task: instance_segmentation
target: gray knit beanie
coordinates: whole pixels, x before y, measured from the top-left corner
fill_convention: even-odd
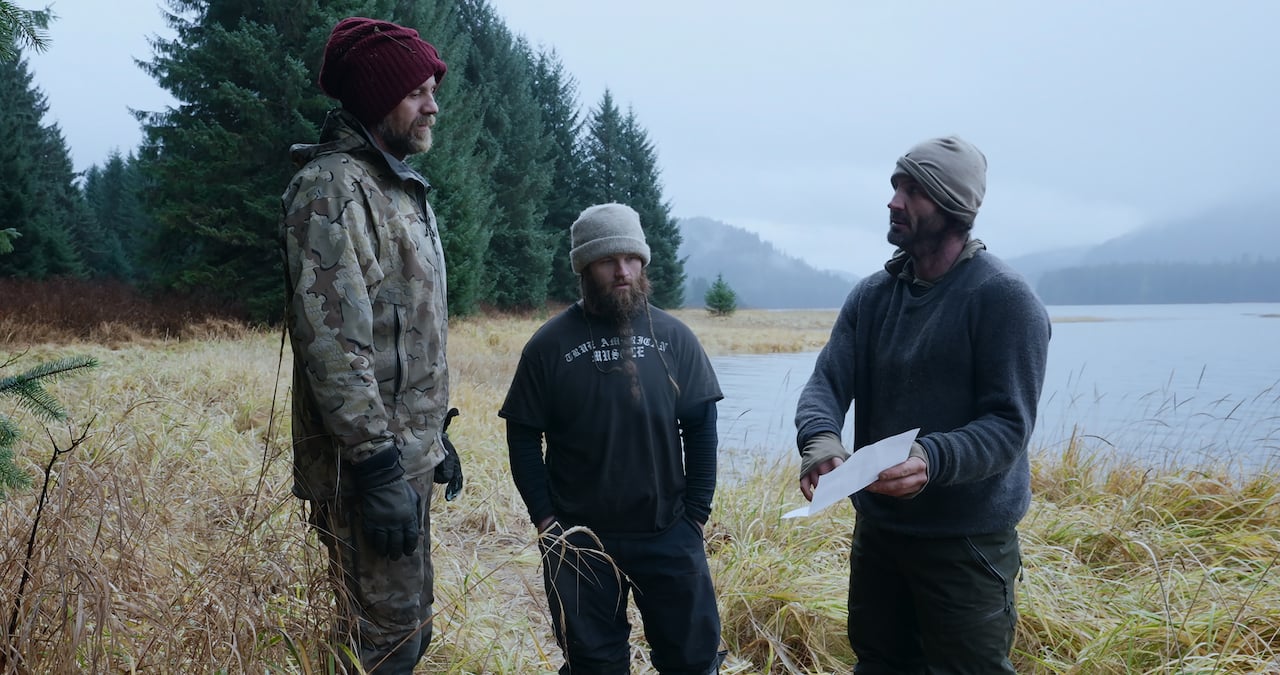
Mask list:
[[[898,160],[890,182],[896,187],[897,176],[908,175],[921,184],[934,202],[943,210],[957,217],[967,224],[973,222],[982,203],[985,191],[987,160],[979,149],[956,136],[929,139],[916,145]]]
[[[637,212],[630,207],[619,203],[608,203],[587,207],[571,226],[571,261],[574,272],[579,274],[594,261],[606,256],[624,254],[635,254],[641,258],[645,267],[649,264],[651,254]]]

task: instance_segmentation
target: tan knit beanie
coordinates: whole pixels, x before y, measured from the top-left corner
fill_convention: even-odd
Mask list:
[[[940,208],[967,223],[972,223],[982,203],[985,193],[987,161],[983,153],[974,146],[956,136],[931,139],[916,145],[898,160],[890,182],[896,187],[896,177],[904,174],[910,176],[923,186],[931,198]]]
[[[589,207],[583,210],[571,227],[571,262],[575,273],[579,274],[594,261],[606,256],[624,254],[635,254],[641,258],[645,266],[649,264],[651,254],[637,212],[628,206],[617,203],[607,203]]]

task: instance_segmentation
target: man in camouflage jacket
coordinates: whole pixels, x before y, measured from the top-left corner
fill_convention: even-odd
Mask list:
[[[428,150],[436,112],[435,88],[447,69],[435,50],[412,29],[359,17],[339,21],[329,38],[319,81],[323,90],[343,103],[326,118],[318,145],[294,145],[290,154],[300,168],[283,196],[282,241],[286,267],[287,321],[294,356],[293,395],[294,493],[310,504],[310,521],[329,551],[330,571],[338,594],[335,651],[343,661],[348,646],[366,671],[410,673],[430,643],[433,594],[429,509],[433,470],[445,456],[442,433],[448,402],[446,277],[435,216],[426,201],[429,184],[402,160],[409,154]]]

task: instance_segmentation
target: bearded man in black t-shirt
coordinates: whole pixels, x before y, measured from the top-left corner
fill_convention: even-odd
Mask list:
[[[663,675],[703,675],[716,672],[722,659],[719,614],[703,542],[703,528],[710,514],[716,479],[716,404],[723,396],[706,354],[687,325],[648,303],[649,283],[644,271],[651,258],[637,212],[627,206],[610,202],[585,209],[571,228],[571,262],[581,281],[583,299],[544,324],[526,344],[500,415],[505,419],[513,479],[538,530],[544,580],[556,638],[566,659],[560,673],[628,673],[630,658],[627,598],[632,595],[642,618],[653,666]]]

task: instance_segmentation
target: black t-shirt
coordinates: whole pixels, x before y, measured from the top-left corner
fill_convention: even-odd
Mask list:
[[[677,418],[723,396],[706,354],[689,328],[667,313],[652,307],[633,318],[631,338],[622,338],[614,324],[586,314],[579,302],[545,323],[524,347],[508,396],[498,414],[505,419],[542,431],[546,440],[546,463],[551,500],[557,517],[566,525],[582,524],[606,532],[650,532],[665,529],[684,513],[685,477]],[[632,369],[625,363],[624,348],[633,347]]]

